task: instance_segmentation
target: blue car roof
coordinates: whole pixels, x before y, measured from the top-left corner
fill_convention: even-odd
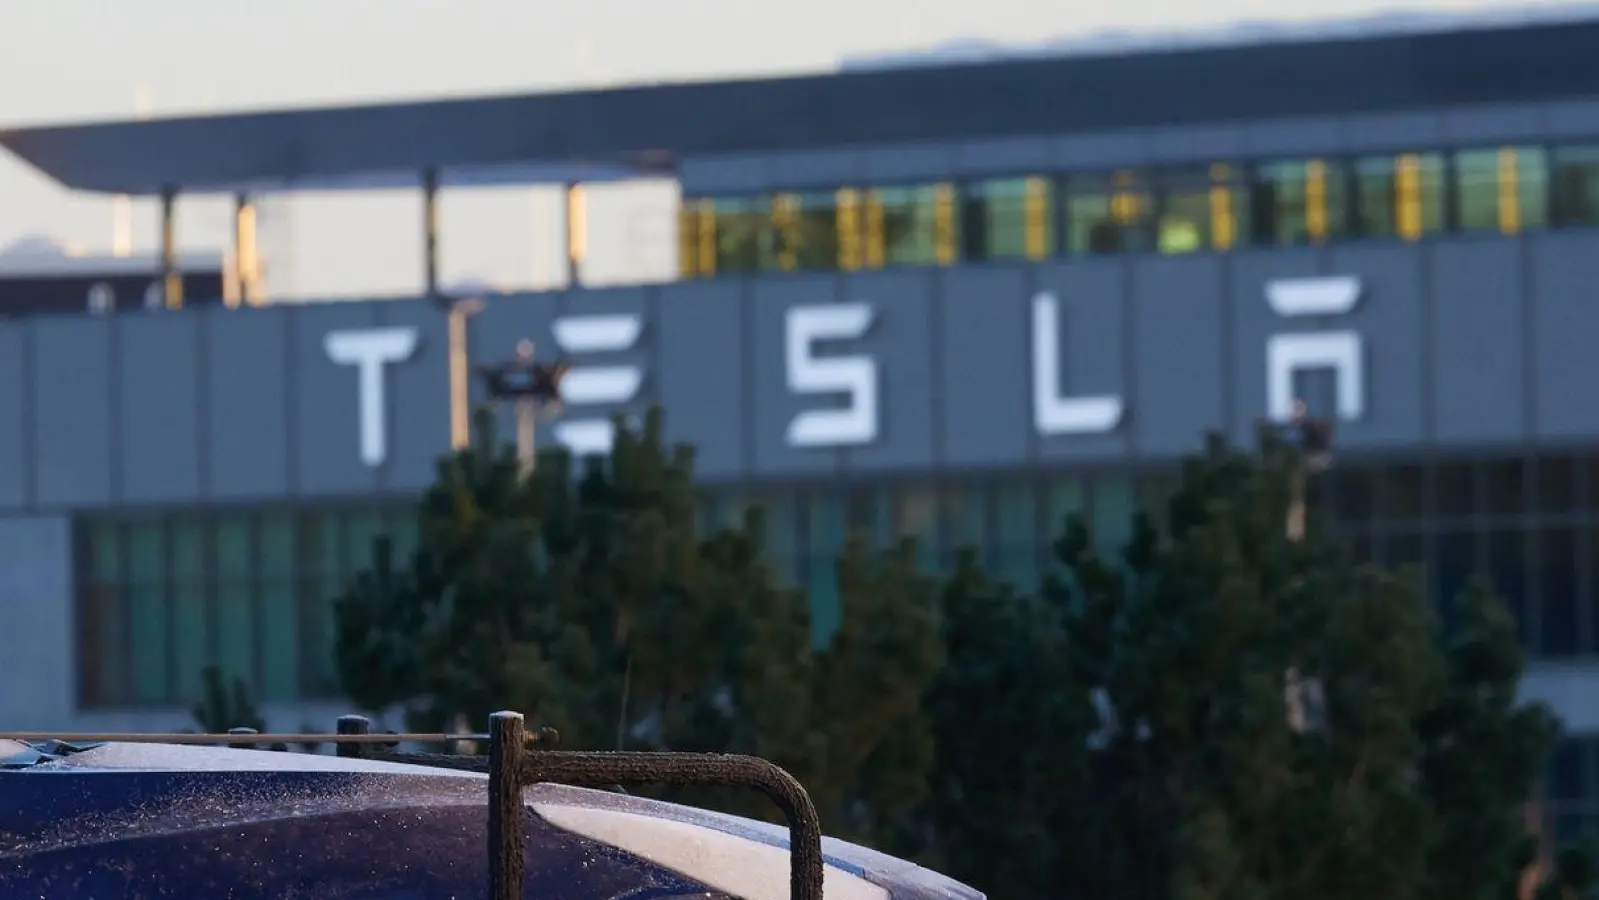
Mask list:
[[[0,895],[90,898],[352,898],[466,898],[486,896],[487,846],[484,775],[378,761],[290,753],[147,744],[106,744],[40,755],[33,763],[0,770]],[[608,792],[541,784],[525,790],[526,896],[564,900],[645,900],[684,896],[717,896],[720,891],[644,854],[580,833],[582,817],[623,814],[667,821],[788,851],[787,830],[749,820]],[[842,842],[827,839],[823,848],[828,869],[876,886],[894,900],[983,900],[980,893],[915,865]],[[15,748],[0,747],[0,761],[19,758]]]

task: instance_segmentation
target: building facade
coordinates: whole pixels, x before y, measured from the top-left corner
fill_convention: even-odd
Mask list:
[[[695,445],[708,523],[730,521],[750,502],[770,511],[769,550],[788,579],[812,593],[822,634],[838,615],[831,565],[848,532],[919,535],[930,568],[975,544],[993,568],[1025,585],[1049,567],[1047,543],[1069,513],[1086,513],[1106,541],[1126,533],[1131,511],[1165,495],[1177,460],[1212,430],[1246,442],[1260,419],[1283,417],[1295,396],[1338,421],[1339,461],[1318,498],[1365,559],[1420,564],[1441,607],[1473,571],[1489,575],[1513,607],[1535,661],[1526,690],[1553,703],[1576,738],[1564,748],[1551,787],[1562,821],[1585,822],[1599,793],[1599,406],[1590,395],[1599,370],[1599,100],[1555,94],[1518,103],[1410,103],[1406,109],[1232,118],[1182,125],[711,154],[681,159],[683,278],[665,285],[491,297],[467,325],[472,356],[503,360],[521,339],[575,359],[565,413],[538,433],[586,454],[608,448],[610,414],[663,406],[670,438]],[[320,716],[338,701],[330,657],[332,596],[366,561],[376,534],[414,542],[411,506],[450,443],[450,335],[445,315],[422,299],[100,316],[45,316],[0,323],[0,657],[38,674],[31,689],[0,697],[0,719],[22,727],[183,725],[203,664],[218,660],[257,687],[271,717]]]

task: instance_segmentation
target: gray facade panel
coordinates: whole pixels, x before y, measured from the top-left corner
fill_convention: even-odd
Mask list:
[[[942,362],[934,371],[943,408],[936,410],[940,461],[949,468],[1025,466],[1033,453],[1029,354],[1030,314],[1028,304],[1029,271],[1019,267],[956,268],[939,274],[936,301],[935,353]]]
[[[1599,254],[1592,234],[1553,234],[1540,237],[1530,245],[1533,292],[1531,303],[1534,356],[1533,375],[1535,390],[1534,426],[1536,437],[1553,439],[1592,438],[1599,436],[1599,406],[1592,401],[1591,386],[1599,383],[1599,354],[1595,354],[1595,336],[1599,334],[1599,303],[1594,302],[1595,285],[1599,285]]]
[[[1242,155],[1245,147],[1244,132],[1240,127],[1223,126],[1219,127],[1176,127],[1155,129],[1149,134],[1148,141],[1151,162],[1159,164],[1205,162],[1234,159]]]
[[[1355,449],[1396,449],[1422,442],[1430,431],[1425,404],[1425,295],[1423,249],[1399,245],[1337,247],[1329,252],[1327,274],[1359,276],[1362,290],[1360,304],[1347,316],[1329,317],[1323,330],[1352,331],[1360,337],[1364,371],[1365,415],[1357,421],[1339,423],[1339,445]]]
[[[433,482],[438,455],[449,446],[450,424],[448,318],[429,301],[415,300],[378,304],[380,326],[416,329],[419,336],[417,349],[407,362],[388,367],[385,375],[388,431],[387,460],[377,470],[380,488],[389,491],[420,492]]]
[[[1074,264],[1051,264],[1032,271],[1032,292],[1021,297],[1028,337],[1013,353],[1028,364],[1019,392],[1027,404],[1025,419],[1015,427],[1031,436],[1035,456],[1043,465],[1069,461],[1117,459],[1128,452],[1134,419],[1126,413],[1135,406],[1129,392],[1126,349],[1129,345],[1127,265],[1118,260],[1097,260]],[[1037,381],[1046,381],[1060,398],[1119,397],[1124,408],[1120,421],[1109,432],[1092,434],[1045,434],[1038,420]],[[1054,335],[1038,331],[1034,305],[1052,297],[1057,303]],[[1060,363],[1051,371],[1038,352],[1053,337]]]
[[[767,156],[753,154],[734,156],[690,158],[682,160],[677,171],[677,177],[684,195],[756,192],[768,187]]]
[[[202,387],[199,332],[201,319],[197,316],[146,315],[116,318],[117,360],[116,393],[120,411],[116,417],[119,451],[112,460],[117,476],[114,481],[121,503],[194,503],[201,494],[200,392]]]
[[[865,167],[863,154],[854,150],[831,150],[772,154],[767,157],[766,179],[769,185],[776,188],[818,188],[830,190],[843,186],[859,184],[864,178]]]
[[[1343,119],[1340,126],[1341,138],[1341,149],[1347,152],[1385,152],[1432,149],[1444,143],[1446,138],[1441,115],[1435,112],[1348,116]]]
[[[1130,297],[1132,305],[1132,341],[1138,360],[1161,360],[1159,365],[1140,365],[1134,369],[1129,398],[1134,413],[1131,422],[1135,450],[1140,456],[1169,457],[1189,451],[1203,432],[1222,427],[1225,418],[1224,375],[1225,317],[1222,293],[1223,269],[1221,257],[1203,255],[1173,258],[1154,257],[1141,260],[1132,270]]]
[[[1094,171],[1135,167],[1147,164],[1150,158],[1148,132],[1127,131],[1118,133],[1083,135],[1055,138],[1052,143],[1052,162],[1056,168],[1068,171]]]
[[[742,283],[735,281],[703,285],[677,284],[661,287],[656,293],[653,320],[655,359],[661,362],[650,374],[665,417],[666,438],[672,442],[686,442],[696,447],[696,472],[709,481],[734,481],[743,476],[751,462],[747,372],[748,349],[744,341]]]
[[[1203,431],[1220,427],[1242,442],[1267,412],[1272,366],[1298,374],[1281,382],[1324,414],[1338,415],[1338,365],[1357,374],[1359,409],[1339,425],[1339,444],[1353,451],[1416,453],[1528,440],[1584,441],[1599,437],[1599,414],[1582,386],[1599,382],[1599,305],[1599,235],[1567,231],[1508,240],[1495,237],[1205,254],[721,280],[661,287],[493,297],[469,325],[473,363],[506,362],[522,338],[534,340],[540,359],[569,356],[576,374],[605,370],[589,383],[614,386],[538,423],[541,443],[569,439],[574,424],[606,424],[612,411],[637,412],[658,401],[667,412],[667,438],[694,444],[707,481],[729,482],[891,475],[1172,458],[1196,447]],[[430,482],[433,462],[449,445],[446,319],[426,303],[401,301],[101,318],[48,318],[0,327],[0,508],[251,502],[415,492]],[[328,333],[396,328],[417,332],[418,344],[379,370],[384,393],[381,461],[364,461],[359,367],[329,358]],[[859,376],[876,389],[876,418],[841,421],[813,447],[792,447],[789,431],[802,412],[847,409]],[[1352,308],[1275,310],[1268,302],[1268,285],[1309,278],[1313,293],[1347,276],[1359,281]],[[847,313],[807,343],[810,366],[789,361],[791,311],[847,308],[870,311],[870,324],[852,337]],[[1060,412],[1084,396],[1122,400],[1121,418],[1108,433]],[[612,338],[575,346],[571,322],[598,317]],[[1088,433],[1040,435],[1040,409]],[[514,414],[502,408],[500,438],[515,440]]]
[[[202,319],[203,369],[206,381],[204,421],[204,494],[215,500],[242,500],[281,497],[290,493],[291,440],[301,426],[290,415],[291,370],[298,371],[289,352],[290,313],[280,309],[254,310],[213,309],[189,314]]]
[[[958,174],[970,176],[1028,174],[1050,171],[1053,167],[1051,157],[1051,143],[1046,137],[1032,138],[995,139],[966,141],[957,146],[955,156],[955,170]]]
[[[27,470],[26,442],[29,432],[26,401],[27,381],[26,343],[27,337],[26,325],[0,321],[0,511],[21,509],[27,504],[30,479]]]
[[[897,181],[916,181],[939,180],[949,177],[955,167],[955,145],[947,143],[927,143],[889,147],[872,148],[865,151],[865,175],[872,183],[891,183]]]
[[[1428,333],[1430,340],[1430,381],[1434,441],[1469,443],[1518,442],[1525,437],[1526,372],[1524,346],[1523,256],[1520,243],[1489,238],[1438,243],[1432,249]]]
[[[931,468],[934,462],[935,428],[934,373],[938,368],[933,357],[932,292],[936,273],[907,271],[864,275],[845,282],[845,301],[871,305],[877,318],[856,351],[870,355],[876,362],[879,390],[880,433],[876,443],[843,449],[844,467],[853,472],[873,472]]]
[[[483,310],[469,321],[470,351],[474,366],[501,364],[514,359],[518,343],[524,339],[533,341],[536,359],[552,359],[560,356],[554,336],[554,323],[560,312],[563,298],[560,292],[498,296],[487,299]],[[502,403],[496,410],[498,440],[509,443],[517,439],[515,411]],[[556,438],[550,422],[540,420],[535,430],[535,447],[556,446]],[[474,374],[471,394],[474,409],[487,402],[481,379]]]
[[[112,465],[115,438],[112,382],[114,371],[113,321],[108,317],[49,318],[33,322],[34,359],[33,402],[35,428],[33,453],[36,502],[41,507],[99,507],[113,502]]]
[[[1259,158],[1333,155],[1341,151],[1341,129],[1338,120],[1330,118],[1307,118],[1253,123],[1244,126],[1243,151],[1248,157]]]
[[[792,423],[803,411],[845,408],[850,398],[842,392],[802,393],[791,390],[785,367],[789,308],[823,306],[840,302],[846,294],[841,277],[818,275],[751,281],[744,298],[748,305],[745,338],[751,348],[752,370],[748,376],[753,408],[753,475],[774,478],[831,474],[839,472],[843,458],[839,448],[791,448],[787,436]],[[816,357],[860,357],[860,341],[820,341],[812,351]],[[867,335],[885,328],[882,307],[874,305],[874,316]],[[877,374],[878,398],[882,401],[881,369]]]
[[[1587,100],[1551,103],[1542,106],[1545,136],[1554,139],[1573,139],[1599,141],[1599,101]]]
[[[1268,303],[1267,286],[1282,280],[1310,278],[1320,274],[1321,252],[1307,248],[1273,252],[1242,251],[1233,257],[1229,275],[1230,309],[1230,342],[1227,353],[1231,390],[1226,429],[1233,441],[1243,446],[1253,446],[1256,425],[1268,416],[1267,387],[1269,380],[1267,346],[1272,335],[1295,328],[1291,322],[1279,316]]]
[[[1544,110],[1536,105],[1481,107],[1446,110],[1441,117],[1446,139],[1451,143],[1466,144],[1481,142],[1541,142],[1547,135]]]
[[[296,367],[290,405],[294,418],[294,491],[302,496],[368,493],[380,487],[377,469],[392,464],[395,365],[383,365],[380,374],[387,433],[381,435],[388,457],[374,467],[362,460],[362,407],[360,370],[354,365],[334,363],[326,343],[331,335],[346,331],[370,332],[377,327],[377,303],[331,303],[304,306],[282,312],[291,316],[289,341]]]

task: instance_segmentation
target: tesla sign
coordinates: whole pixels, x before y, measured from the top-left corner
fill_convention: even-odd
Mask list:
[[[385,366],[411,359],[419,343],[419,332],[413,328],[385,328],[367,330],[331,332],[324,338],[324,348],[330,360],[338,365],[353,366],[357,372],[359,439],[360,458],[367,466],[380,466],[387,457],[387,439]]]
[[[801,397],[843,397],[842,406],[800,411],[787,425],[786,440],[794,448],[834,448],[872,444],[881,434],[881,375],[875,357],[862,353],[819,353],[820,343],[858,341],[869,333],[878,317],[870,303],[850,303],[790,308],[785,319],[785,368],[788,391]],[[1045,290],[1031,298],[1031,413],[1035,433],[1051,437],[1113,433],[1125,419],[1127,401],[1118,394],[1076,394],[1069,383],[1062,334],[1070,325],[1058,295]],[[1336,384],[1338,418],[1351,421],[1364,415],[1364,369],[1362,336],[1349,328],[1272,334],[1266,341],[1267,417],[1281,421],[1291,417],[1295,377],[1311,370],[1331,370]],[[1362,293],[1362,282],[1354,275],[1275,280],[1264,285],[1265,301],[1278,316],[1289,320],[1347,315],[1356,308]]]

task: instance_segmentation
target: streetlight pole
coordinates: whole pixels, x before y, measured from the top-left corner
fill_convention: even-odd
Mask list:
[[[515,357],[510,362],[480,368],[491,401],[514,403],[517,426],[517,447],[519,460],[524,476],[532,473],[535,462],[535,423],[541,413],[558,411],[561,407],[560,384],[569,369],[567,362],[539,363],[535,360],[534,343],[524,338],[517,345]]]
[[[470,352],[467,320],[483,310],[484,304],[480,298],[452,301],[447,308],[447,327],[451,447],[457,451],[468,448],[471,442],[470,413]]]
[[[537,408],[531,393],[526,393],[518,396],[515,401],[515,411],[517,426],[517,445],[518,455],[524,474],[531,474],[535,465],[536,419]],[[520,368],[531,372],[535,365],[535,347],[531,340],[524,339],[516,346],[516,365]]]
[[[1290,497],[1286,525],[1286,536],[1290,542],[1297,545],[1305,539],[1306,529],[1309,476],[1324,471],[1332,465],[1331,423],[1310,417],[1305,402],[1296,399],[1290,421],[1300,452],[1291,475]],[[1324,698],[1320,679],[1303,677],[1296,665],[1286,673],[1285,696],[1290,728],[1296,732],[1303,732],[1319,727]]]

